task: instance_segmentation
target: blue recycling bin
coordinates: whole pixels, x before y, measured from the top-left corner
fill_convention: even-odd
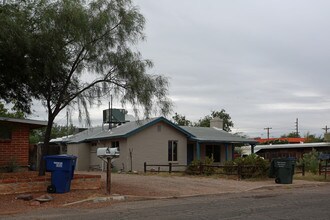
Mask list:
[[[73,179],[77,156],[63,154],[61,155],[55,155],[45,156],[44,158],[46,162],[46,170],[47,172],[51,172],[51,185],[47,187],[47,192],[52,193],[62,193],[69,192],[70,190],[71,180]]]

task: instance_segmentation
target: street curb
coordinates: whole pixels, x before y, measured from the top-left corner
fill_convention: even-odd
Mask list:
[[[279,184],[269,185],[261,186],[245,190],[246,192],[255,190],[266,189],[270,189],[283,188],[287,189],[294,188],[302,188],[317,187],[325,185],[330,184],[330,183],[326,182],[318,182],[316,183],[307,183],[295,185],[296,184]]]
[[[61,205],[64,206],[68,206],[91,201],[95,203],[101,202],[114,201],[124,201],[126,198],[126,196],[123,196],[118,195],[114,196],[100,197],[98,197],[90,198],[82,200],[80,200],[78,201],[65,204]]]

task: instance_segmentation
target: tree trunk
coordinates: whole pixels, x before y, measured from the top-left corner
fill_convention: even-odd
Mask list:
[[[51,137],[51,132],[53,124],[54,118],[50,114],[49,117],[44,139],[44,142],[41,148],[41,154],[42,152],[41,158],[39,162],[39,176],[44,176],[45,174],[46,168],[46,164],[44,158],[45,155],[46,157],[49,153],[49,144]]]

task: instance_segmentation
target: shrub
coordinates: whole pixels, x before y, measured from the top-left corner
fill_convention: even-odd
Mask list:
[[[237,170],[239,166],[242,167],[241,174],[242,172],[242,178],[260,177],[264,177],[267,176],[269,168],[269,162],[267,161],[255,154],[252,154],[248,156],[243,158],[244,157],[237,158],[232,161],[227,161],[225,164],[226,166],[224,170],[226,174],[231,174],[234,172],[238,172]]]
[[[307,153],[304,154],[303,157],[298,160],[297,165],[305,165],[305,170],[310,172],[314,174],[317,174],[319,167],[319,161],[318,156],[319,158],[319,153],[313,148],[311,152]]]
[[[8,163],[7,168],[7,172],[17,172],[19,170],[19,166],[16,159],[13,157],[11,157]]]
[[[211,158],[206,157],[204,160],[205,161],[197,160],[193,160],[184,172],[190,175],[197,175],[201,173],[206,175],[210,175],[214,174],[215,171],[214,167],[202,166],[201,168],[201,165],[213,165],[213,159]]]

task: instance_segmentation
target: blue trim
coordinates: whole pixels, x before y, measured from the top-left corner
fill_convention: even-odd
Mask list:
[[[234,149],[235,149],[233,144],[231,145],[232,149],[232,160],[234,160],[234,156],[235,152]]]

